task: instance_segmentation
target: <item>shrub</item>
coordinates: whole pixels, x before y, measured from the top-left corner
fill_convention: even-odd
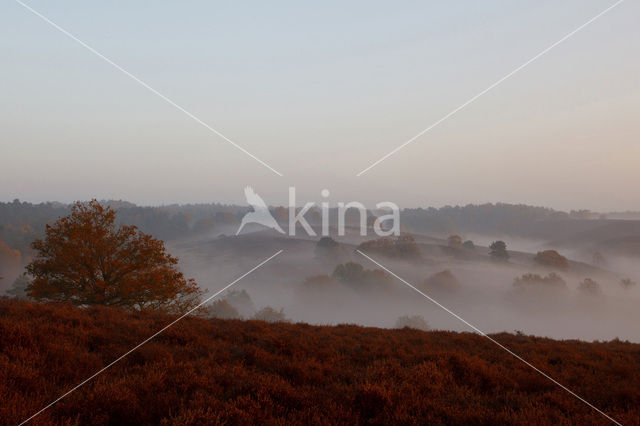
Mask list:
[[[578,289],[583,292],[587,294],[594,295],[598,295],[602,293],[599,283],[594,280],[590,278],[585,278],[579,285]]]
[[[464,248],[468,249],[469,250],[473,250],[475,249],[475,245],[472,240],[467,240],[462,244]]]
[[[621,286],[622,286],[625,288],[630,288],[636,285],[636,282],[631,280],[630,278],[625,278],[620,281]]]

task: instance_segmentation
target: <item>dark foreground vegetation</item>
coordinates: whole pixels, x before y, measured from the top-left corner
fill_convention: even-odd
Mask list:
[[[188,317],[37,417],[33,424],[272,424],[277,423],[348,424],[607,424],[607,419],[480,336],[448,332],[424,332],[412,329],[388,330],[346,325],[336,327]],[[0,422],[16,425],[171,321],[174,316],[158,313],[129,312],[112,307],[79,308],[68,305],[41,304],[0,299]],[[622,342],[592,343],[546,339],[500,333],[495,338],[624,424],[640,424],[640,345]]]

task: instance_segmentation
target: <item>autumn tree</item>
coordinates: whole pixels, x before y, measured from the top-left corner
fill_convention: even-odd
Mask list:
[[[563,269],[569,268],[569,262],[567,258],[561,255],[555,250],[546,250],[538,252],[534,258],[534,261],[540,264],[545,266],[558,268]]]
[[[167,253],[163,242],[141,232],[134,226],[115,226],[115,213],[111,208],[103,206],[93,199],[90,203],[76,203],[72,208],[71,214],[46,227],[45,238],[34,241],[31,247],[38,252],[34,259],[26,268],[33,280],[28,287],[29,296],[40,301],[64,301],[83,306],[90,305],[108,305],[141,310],[160,310],[170,312],[183,312],[196,305],[202,293],[193,279],[186,279],[177,268],[178,259]]]

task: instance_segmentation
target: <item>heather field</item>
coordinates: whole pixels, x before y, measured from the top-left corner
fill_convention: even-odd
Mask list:
[[[352,325],[325,326],[187,317],[34,419],[32,424],[390,424],[609,424],[602,415],[592,409],[481,336],[468,333],[369,328]],[[100,307],[85,309],[70,306],[4,300],[0,302],[0,423],[18,424],[170,322],[174,316]],[[562,341],[503,333],[491,336],[623,424],[640,424],[640,345],[620,341],[600,342]]]

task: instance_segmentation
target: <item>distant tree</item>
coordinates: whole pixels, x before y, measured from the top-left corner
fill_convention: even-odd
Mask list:
[[[475,245],[472,240],[467,240],[462,244],[464,248],[468,249],[469,250],[473,250],[475,249]]]
[[[94,199],[90,203],[76,203],[72,208],[71,214],[46,227],[46,237],[32,242],[32,248],[37,251],[36,257],[25,269],[34,279],[28,287],[28,295],[36,300],[49,301],[67,301],[77,305],[111,305],[129,309],[160,310],[171,312],[182,312],[198,304],[201,292],[194,280],[184,278],[182,273],[177,270],[178,259],[167,253],[163,242],[139,231],[133,226],[115,227],[115,213],[111,208],[103,206]]]
[[[29,299],[28,293],[27,291],[30,284],[30,280],[27,275],[23,273],[15,279],[13,283],[11,288],[6,292],[16,299],[25,300]]]
[[[401,329],[402,328],[410,328],[425,331],[431,330],[428,324],[422,316],[418,315],[412,315],[410,316],[401,316],[396,320],[395,328]]]
[[[489,246],[490,250],[490,255],[497,259],[506,260],[510,257],[507,251],[507,244],[503,241],[495,241]]]
[[[594,280],[590,278],[585,278],[579,285],[578,289],[583,292],[589,294],[594,295],[598,295],[602,293],[599,283]]]
[[[533,260],[538,263],[545,266],[563,269],[567,269],[569,266],[569,262],[567,258],[561,255],[555,250],[545,250],[537,253]]]
[[[254,316],[253,319],[262,321],[271,322],[289,322],[284,313],[283,308],[278,311],[271,307],[267,306],[258,311]]]
[[[455,249],[459,249],[462,248],[462,239],[459,235],[455,234],[453,234],[448,237],[447,242],[448,242],[448,246]]]
[[[625,278],[620,281],[620,284],[625,288],[630,288],[636,285],[636,282],[631,280],[630,278]]]
[[[212,302],[209,306],[204,309],[205,316],[222,319],[237,319],[241,318],[238,310],[227,301],[223,299]]]

